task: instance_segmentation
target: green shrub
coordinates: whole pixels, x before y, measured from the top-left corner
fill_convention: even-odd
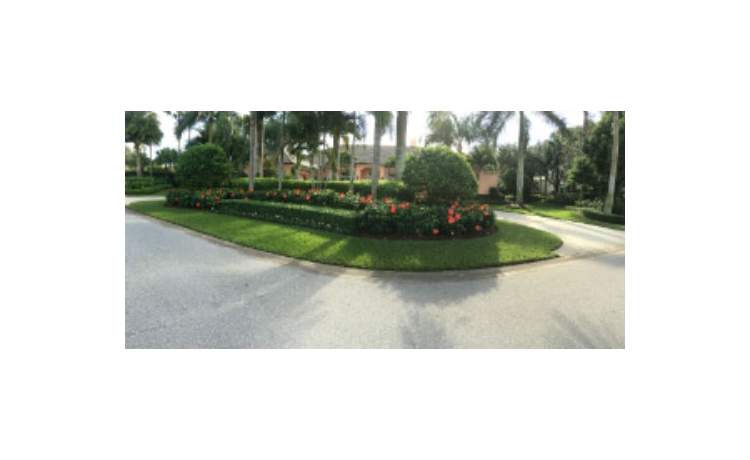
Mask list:
[[[575,206],[583,208],[586,208],[594,210],[599,210],[599,211],[603,209],[603,201],[599,198],[592,199],[579,199],[574,202]]]
[[[224,200],[218,208],[219,212],[227,214],[308,227],[347,234],[354,234],[356,230],[358,213],[355,211],[297,204],[269,202],[250,200]]]
[[[173,185],[164,179],[156,177],[140,177],[132,176],[130,177],[126,176],[125,181],[125,193],[128,195],[145,195],[162,191],[169,188]]]
[[[222,148],[213,144],[200,144],[189,148],[179,157],[176,169],[176,176],[177,182],[180,186],[192,189],[197,189],[220,186],[229,179],[231,172],[231,165],[226,156]]]
[[[222,189],[214,190],[199,191],[184,189],[175,189],[168,192],[166,196],[166,204],[170,206],[210,210],[214,210],[221,202],[224,192]]]
[[[625,215],[609,214],[590,209],[582,209],[581,212],[583,216],[590,219],[609,223],[625,225]]]
[[[360,215],[358,224],[358,228],[361,233],[376,235],[391,235],[411,237],[434,237],[466,235],[478,236],[493,231],[495,226],[495,217],[487,206],[475,204],[462,206],[457,203],[449,205],[435,205],[413,204],[405,202],[399,204],[379,201],[368,205]]]
[[[309,181],[290,179],[286,179],[282,181],[282,189],[291,190],[297,189],[304,190],[308,190],[312,188],[320,188],[345,193],[349,191],[350,181]],[[402,181],[395,180],[381,180],[379,183],[379,194],[384,197],[389,197],[396,198],[400,200],[408,200],[413,199],[413,195],[408,192]],[[278,182],[275,177],[271,178],[266,177],[255,179],[255,191],[278,190]],[[371,190],[371,180],[359,180],[354,182],[353,187],[354,193],[365,196],[370,194]],[[247,189],[248,185],[248,177],[232,179],[229,183],[232,186]]]
[[[403,180],[407,189],[416,196],[424,194],[427,201],[434,203],[444,203],[472,198],[476,195],[478,187],[477,180],[466,157],[452,151],[447,146],[428,146],[417,151],[408,157],[403,174]]]

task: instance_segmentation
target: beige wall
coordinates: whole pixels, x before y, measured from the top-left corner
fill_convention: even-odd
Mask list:
[[[491,187],[496,187],[498,183],[498,174],[495,172],[490,173],[485,171],[480,171],[478,178],[479,185],[478,189],[478,193],[483,195],[488,194]]]
[[[359,164],[355,164],[355,179],[360,180],[364,180],[371,179],[372,169],[371,164],[367,163],[361,163]],[[380,178],[385,180],[386,176],[386,168],[381,165],[380,168]]]

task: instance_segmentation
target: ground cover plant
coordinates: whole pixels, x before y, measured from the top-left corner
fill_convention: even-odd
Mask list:
[[[497,221],[497,231],[482,238],[434,240],[390,240],[355,236],[211,212],[205,212],[196,209],[165,206],[160,200],[132,203],[128,207],[132,210],[215,237],[248,247],[305,260],[329,264],[361,268],[385,270],[426,271],[464,269],[490,267],[527,262],[555,257],[554,251],[563,243],[558,237],[550,233],[503,221]]]

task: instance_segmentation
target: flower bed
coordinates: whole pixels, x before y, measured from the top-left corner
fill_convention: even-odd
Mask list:
[[[397,201],[387,198],[381,201],[375,201],[369,196],[328,191],[308,190],[253,192],[218,189],[199,192],[184,190],[172,190],[167,195],[167,205],[206,210],[217,210],[224,213],[334,231],[341,233],[404,238],[444,238],[481,236],[495,231],[495,218],[487,204],[461,204],[457,202],[447,205],[428,205]]]
[[[450,206],[432,205],[420,205],[407,202],[400,203],[384,201],[369,204],[360,215],[358,222],[358,229],[360,233],[375,235],[387,235],[424,238],[468,236],[478,236],[493,232],[495,228],[495,220],[494,216],[487,206],[478,204],[464,205],[454,202]]]

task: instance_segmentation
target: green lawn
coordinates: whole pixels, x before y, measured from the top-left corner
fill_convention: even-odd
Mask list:
[[[506,265],[545,259],[555,257],[554,251],[563,243],[558,237],[550,233],[507,222],[497,221],[498,232],[489,236],[470,239],[424,241],[406,240],[387,240],[351,236],[190,209],[168,207],[161,201],[148,201],[129,204],[132,210],[244,246],[301,259],[329,264],[361,268],[387,270],[426,271],[477,268]]]
[[[529,214],[552,218],[577,222],[600,226],[620,230],[626,229],[624,225],[609,223],[587,218],[581,215],[579,208],[551,203],[530,203],[524,205],[524,208],[514,208],[507,205],[498,205],[493,208],[499,211],[512,212],[524,214]]]

